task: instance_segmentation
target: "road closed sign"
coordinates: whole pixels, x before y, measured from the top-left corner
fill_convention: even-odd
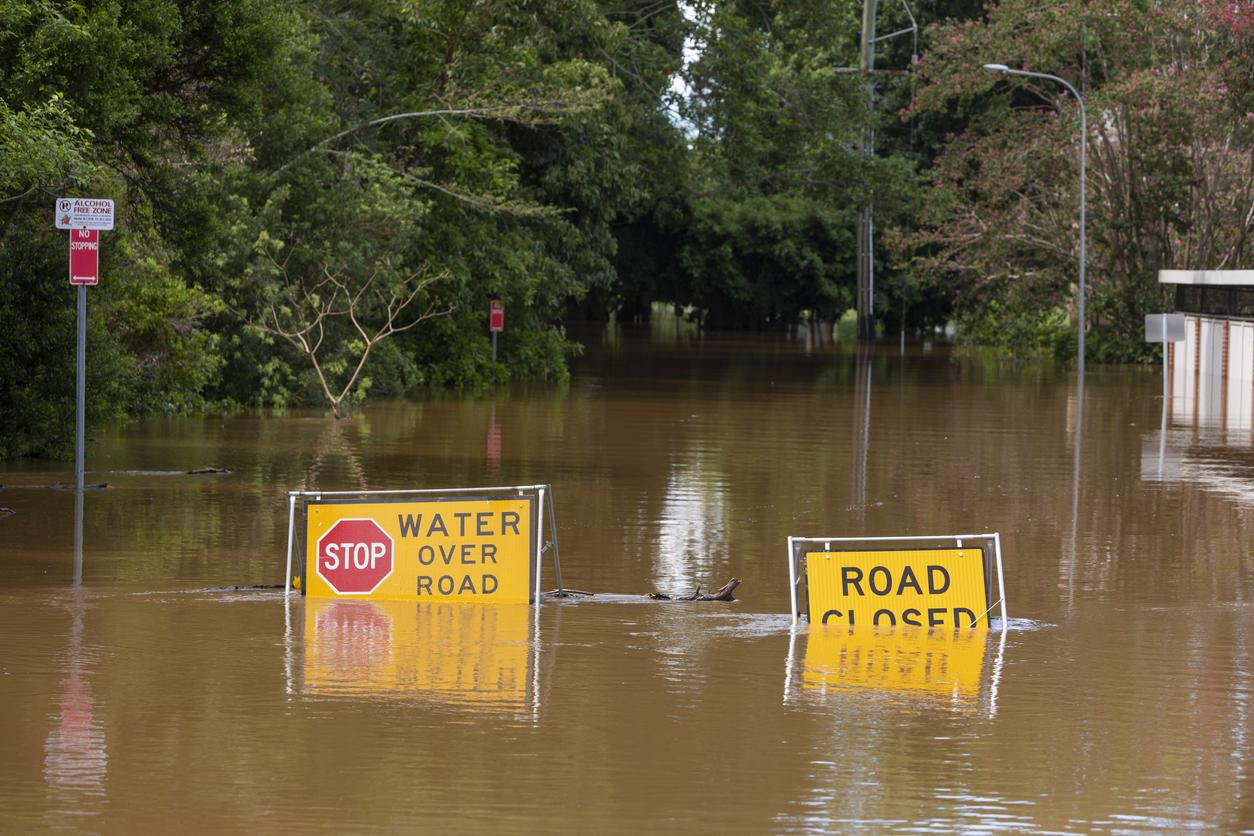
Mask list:
[[[950,629],[986,623],[989,600],[988,568],[983,549],[971,547],[915,550],[811,551],[804,556],[810,623],[854,627],[878,627],[907,626]]]
[[[306,506],[306,550],[302,586],[309,597],[347,597],[426,601],[459,601],[481,603],[527,603],[533,600],[535,552],[535,497],[521,496],[508,498],[345,501],[312,501]]]

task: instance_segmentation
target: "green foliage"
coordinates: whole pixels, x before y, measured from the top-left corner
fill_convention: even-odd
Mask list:
[[[88,364],[115,362],[122,366],[123,374],[118,384],[125,397],[119,410],[123,416],[152,413],[186,413],[205,408],[204,392],[216,380],[222,365],[219,347],[220,337],[202,328],[203,319],[220,311],[223,303],[201,290],[187,285],[170,272],[169,265],[160,261],[157,255],[137,244],[133,236],[117,236],[101,266],[107,280],[91,294],[93,325],[112,337],[107,358],[94,354]]]
[[[40,105],[14,110],[0,98],[0,200],[6,203],[20,199],[42,188],[46,188],[66,180],[88,180],[97,174],[89,152],[90,133],[74,124],[63,96],[56,94]]]
[[[1254,213],[1252,127],[1233,68],[1249,55],[1250,36],[1226,16],[1230,5],[1106,0],[1102,2],[1005,0],[990,8],[986,22],[942,26],[933,31],[916,107],[922,113],[961,113],[968,121],[965,131],[950,138],[932,173],[932,187],[918,233],[910,241],[919,271],[952,290],[957,315],[967,336],[1017,349],[1059,350],[1063,329],[1074,335],[1077,297],[1078,215],[1077,139],[1080,129],[1077,104],[1056,85],[985,73],[979,68],[988,61],[1062,75],[1084,91],[1088,114],[1088,346],[1095,359],[1113,361],[1148,359],[1141,332],[1142,316],[1170,304],[1155,280],[1160,268],[1214,269],[1247,266]]]
[[[155,411],[174,412],[200,409],[221,368],[220,338],[205,328],[221,308],[214,297],[197,288],[185,265],[197,252],[197,229],[187,209],[213,210],[195,190],[194,174],[220,165],[248,161],[245,126],[261,124],[267,99],[283,91],[279,79],[289,74],[289,35],[301,20],[289,9],[259,0],[190,5],[164,0],[76,4],[0,1],[0,318],[5,364],[0,369],[4,424],[0,432],[0,456],[67,456],[73,447],[75,298],[65,279],[66,234],[51,229],[51,203],[58,194],[114,197],[121,216],[116,230],[102,234],[102,283],[88,292],[88,421],[94,429],[107,421]]]
[[[559,323],[566,304],[613,281],[614,223],[643,206],[651,152],[631,138],[677,136],[655,105],[678,53],[678,6],[568,2],[466,4],[449,0],[310,0],[292,5],[250,0],[203,4],[148,0],[77,4],[0,0],[0,262],[7,354],[16,360],[0,378],[9,418],[0,456],[65,453],[65,424],[48,418],[64,408],[73,360],[73,309],[64,285],[64,238],[46,229],[52,195],[74,193],[114,197],[120,209],[118,229],[103,236],[104,283],[92,293],[91,423],[151,412],[197,410],[210,401],[280,405],[331,401],[345,407],[370,395],[399,395],[425,383],[478,387],[517,376],[563,380],[570,346]],[[512,314],[499,365],[486,360],[483,320],[489,298],[504,298]],[[319,363],[287,339],[320,316]],[[449,328],[406,327],[416,318],[447,312]]]
[[[287,406],[324,402],[340,413],[370,397],[402,395],[421,385],[473,389],[528,378],[562,382],[573,351],[561,323],[567,315],[645,319],[657,299],[688,308],[707,327],[779,328],[809,314],[834,320],[853,303],[856,207],[873,205],[877,225],[876,304],[884,324],[945,320],[952,310],[967,337],[1031,353],[1063,356],[1074,340],[1076,109],[1059,91],[988,76],[977,67],[992,60],[1058,72],[1083,84],[1090,106],[1089,344],[1095,359],[1143,359],[1139,315],[1166,302],[1153,278],[1159,267],[1243,267],[1251,258],[1254,18],[1245,4],[1154,0],[944,1],[917,10],[924,23],[957,16],[924,32],[927,56],[919,73],[868,78],[839,70],[857,66],[861,0],[765,4],[734,0],[500,0],[96,1],[0,0],[0,352],[0,457],[66,454],[72,393],[74,296],[64,284],[65,235],[49,229],[51,199],[62,193],[116,198],[119,228],[102,236],[103,285],[91,291],[90,423],[149,413],[198,411],[213,403]],[[901,70],[911,66],[912,38],[880,42],[876,65]],[[487,303],[503,300],[508,324],[494,365],[486,332]],[[907,26],[903,9],[881,3],[880,33]],[[877,153],[863,153],[871,129]]]
[[[786,325],[798,321],[803,311],[812,311],[822,318],[835,319],[853,303],[853,292],[846,278],[852,269],[853,245],[853,213],[846,209],[834,209],[823,202],[785,195],[747,197],[739,200],[706,199],[695,202],[680,256],[690,281],[684,300],[701,307],[710,328],[749,328]]]
[[[855,281],[854,224],[858,205],[873,205],[882,225],[902,220],[916,200],[913,164],[898,152],[868,156],[862,152],[866,132],[883,121],[882,111],[871,107],[870,90],[863,79],[840,69],[857,66],[861,3],[807,3],[773,6],[713,0],[690,5],[691,35],[699,57],[684,70],[686,93],[677,104],[691,135],[681,189],[664,195],[649,221],[630,227],[631,240],[644,245],[644,253],[621,267],[635,272],[644,291],[698,310],[699,319],[714,328],[778,328],[794,323],[806,310],[826,318],[836,318],[852,303]],[[668,247],[679,253],[677,276],[659,266]],[[645,310],[638,288],[627,309],[634,316]],[[890,282],[880,284],[902,295],[905,290]],[[665,276],[667,287],[657,287],[656,276]]]

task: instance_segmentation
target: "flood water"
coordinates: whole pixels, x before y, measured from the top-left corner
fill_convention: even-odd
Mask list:
[[[1158,370],[1093,366],[1079,402],[1074,377],[922,345],[881,345],[872,353],[792,339],[696,338],[662,330],[592,334],[567,388],[516,389],[491,397],[378,404],[339,424],[315,411],[148,421],[104,432],[88,453],[88,481],[110,484],[84,496],[81,567],[75,564],[75,494],[45,486],[73,475],[49,464],[11,463],[0,468],[0,504],[17,512],[0,520],[0,832],[367,831],[636,832],[960,831],[1089,832],[1254,831],[1254,452],[1250,427],[1195,426],[1173,418],[1164,436]],[[529,608],[291,601],[280,592],[214,589],[283,582],[288,489],[382,489],[552,484],[565,585],[604,594]],[[842,635],[817,628],[790,631],[786,537],[998,532],[1002,534],[1009,628],[959,637]],[[743,580],[735,603],[650,603],[644,594],[716,588],[733,576]],[[230,476],[179,475],[199,466],[229,467]]]

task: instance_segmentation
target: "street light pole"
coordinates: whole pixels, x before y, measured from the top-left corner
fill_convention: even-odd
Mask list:
[[[873,206],[869,201],[858,210],[856,241],[857,252],[856,271],[857,288],[856,293],[857,337],[860,342],[873,342],[875,337],[874,296],[874,235]],[[874,83],[870,74],[874,70],[876,17],[878,0],[863,0],[863,15],[859,67],[865,78],[868,109],[874,110]],[[874,155],[874,130],[869,122],[863,129],[862,152],[868,159]]]
[[[1064,79],[1056,75],[1013,69],[1003,64],[984,64],[984,70],[991,72],[1049,80],[1060,84],[1070,92],[1079,104],[1081,119],[1079,179],[1080,186],[1079,205],[1079,243],[1078,376],[1083,381],[1085,368],[1085,339],[1086,321],[1085,308],[1086,286],[1085,277],[1086,255],[1086,190],[1085,186],[1087,123],[1084,99],[1073,85]]]

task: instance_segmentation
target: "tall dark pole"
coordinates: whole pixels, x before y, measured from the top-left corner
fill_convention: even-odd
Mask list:
[[[81,493],[84,488],[85,426],[85,386],[86,346],[86,286],[77,285],[77,329],[76,414],[75,482],[76,490]]]
[[[875,339],[875,326],[873,301],[874,289],[874,272],[873,251],[874,235],[872,206],[869,201],[859,210],[857,228],[857,284],[856,305],[858,337],[860,341],[870,341]],[[874,68],[874,52],[877,0],[864,0],[859,67],[865,78],[868,98],[868,114],[874,107],[874,89],[871,72]],[[868,122],[863,133],[863,153],[868,159],[874,154],[874,131]]]

